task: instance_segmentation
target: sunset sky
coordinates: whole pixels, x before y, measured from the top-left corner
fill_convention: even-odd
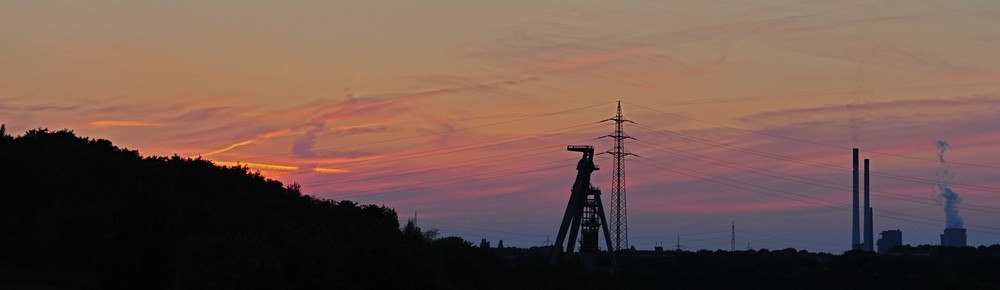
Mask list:
[[[403,221],[417,213],[421,227],[473,241],[503,239],[506,246],[536,247],[555,237],[572,185],[579,153],[565,151],[565,144],[592,144],[601,152],[610,149],[613,124],[598,122],[612,117],[620,99],[631,139],[625,146],[638,155],[626,161],[630,245],[650,250],[657,242],[690,250],[730,248],[730,223],[736,222],[738,248],[800,249],[838,253],[850,248],[851,148],[857,146],[871,161],[875,234],[888,229],[902,229],[904,244],[936,244],[944,226],[944,204],[935,191],[941,167],[934,142],[945,139],[953,148],[944,155],[953,177],[951,186],[963,199],[960,207],[971,245],[1000,244],[1000,51],[1000,1],[745,1],[32,1],[0,0],[0,121],[15,135],[34,128],[68,129],[149,155],[201,157],[223,165],[243,164],[281,182],[301,184],[307,195],[395,207]],[[599,154],[594,180],[610,204],[611,158]]]

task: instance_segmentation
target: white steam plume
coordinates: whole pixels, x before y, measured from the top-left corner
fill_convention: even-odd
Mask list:
[[[961,197],[950,187],[950,183],[953,178],[950,167],[945,160],[944,154],[952,148],[945,140],[940,140],[935,143],[938,153],[938,159],[941,166],[936,173],[938,179],[937,192],[938,196],[944,200],[945,204],[944,211],[946,214],[946,228],[963,228],[963,221],[958,211],[958,206],[962,201]]]

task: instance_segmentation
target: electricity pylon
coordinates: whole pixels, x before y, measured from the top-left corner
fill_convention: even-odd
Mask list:
[[[628,247],[627,206],[626,197],[625,172],[625,156],[632,155],[624,146],[624,140],[633,138],[624,133],[623,128],[623,122],[635,123],[622,117],[621,102],[619,101],[617,107],[617,112],[615,117],[601,121],[603,122],[612,121],[615,123],[615,130],[613,134],[600,137],[614,139],[615,144],[612,150],[601,154],[610,154],[614,156],[613,167],[613,173],[611,204],[611,217],[614,250],[619,251]]]

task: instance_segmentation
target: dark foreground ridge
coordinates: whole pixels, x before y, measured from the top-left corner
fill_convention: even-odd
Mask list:
[[[343,201],[321,200],[302,195],[296,185],[286,186],[240,167],[219,167],[205,160],[174,157],[141,157],[138,152],[115,148],[109,141],[80,138],[68,131],[33,130],[20,137],[0,136],[0,289],[21,284],[86,289],[212,289],[367,288],[390,289],[431,289],[493,282],[483,276],[496,271],[486,252],[455,238],[431,240],[413,226],[401,229],[395,212],[389,208]]]
[[[433,231],[423,231],[411,223],[401,227],[396,212],[388,207],[312,198],[301,194],[297,185],[286,186],[240,167],[219,167],[205,160],[174,157],[143,157],[137,152],[114,147],[109,141],[81,138],[68,131],[33,130],[14,138],[0,130],[0,289],[578,289],[997,289],[1000,285],[1000,246],[975,248],[899,247],[890,256],[850,252],[841,256],[792,250],[728,252],[628,252],[620,258],[618,273],[584,267],[572,257],[548,267],[548,247],[525,249],[480,249],[457,237],[436,238]]]

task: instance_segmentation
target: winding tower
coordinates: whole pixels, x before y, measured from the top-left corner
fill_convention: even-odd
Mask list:
[[[601,190],[591,185],[591,173],[600,169],[593,163],[594,147],[589,145],[568,145],[567,151],[582,152],[583,156],[577,163],[577,175],[571,191],[571,195],[554,244],[551,249],[550,262],[554,264],[562,253],[573,253],[579,234],[580,253],[591,253],[595,254],[600,251],[599,246],[599,236],[602,231],[611,261],[612,270],[616,268],[616,262],[613,252],[611,238],[603,205],[601,201]]]

